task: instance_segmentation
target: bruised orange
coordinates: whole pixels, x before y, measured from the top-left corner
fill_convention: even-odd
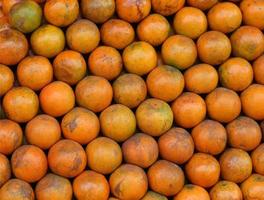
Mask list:
[[[175,200],[184,200],[188,199],[193,200],[210,200],[210,198],[208,192],[203,188],[199,186],[190,184],[188,184],[183,187],[183,189],[172,199]]]
[[[240,190],[239,186],[235,183],[228,181],[219,181],[218,183],[214,185],[214,186],[210,191],[210,196],[211,200],[241,200],[243,199],[241,190]]]
[[[261,56],[254,61],[253,66],[254,76],[255,80],[257,83],[262,84],[264,85],[264,55]]]
[[[0,64],[0,86],[1,84],[0,92],[0,96],[2,96],[9,90],[13,87],[14,81],[14,75],[11,69],[7,66]]]
[[[4,183],[8,181],[11,177],[11,168],[10,163],[7,157],[4,155],[0,153],[0,187],[2,187]]]
[[[261,144],[251,153],[251,157],[253,166],[255,172],[259,174],[264,175],[264,145],[263,143]]]
[[[257,174],[253,174],[241,184],[241,190],[243,194],[244,200],[250,200],[259,199],[263,198],[264,186],[264,176]]]
[[[152,5],[152,9],[156,12],[164,16],[168,16],[173,14],[177,12],[179,10],[184,6],[185,0],[153,0],[151,1]]]
[[[204,11],[209,9],[217,3],[218,3],[218,0],[187,0],[187,3],[191,6],[195,7]]]

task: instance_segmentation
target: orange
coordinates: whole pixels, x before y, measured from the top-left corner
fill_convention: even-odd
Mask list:
[[[121,72],[123,64],[121,55],[120,54],[116,49],[111,47],[105,46],[101,46],[97,48],[90,54],[90,55],[88,60],[90,72],[94,75],[103,77],[107,79],[108,80],[112,80],[116,78]]]
[[[173,114],[171,109],[169,105],[165,102],[161,100],[151,98],[142,102],[138,107],[136,111],[136,116],[138,128],[143,132],[152,136],[159,136],[161,135],[170,129],[173,123]]]
[[[192,7],[184,7],[177,12],[174,18],[173,25],[174,29],[177,34],[184,35],[190,38],[195,39],[197,38],[203,33],[207,30],[207,19],[205,15],[200,9]]]
[[[187,0],[187,2],[189,5],[197,8],[204,11],[204,10],[208,10],[209,9],[217,3],[218,3],[218,0]]]
[[[2,5],[3,13],[6,15],[8,15],[11,9],[11,7],[12,7],[16,4],[22,1],[23,0],[2,0]]]
[[[262,84],[264,85],[264,55],[261,56],[254,61],[253,66],[254,76],[255,80],[257,83]]]
[[[168,200],[166,196],[160,194],[152,191],[148,191],[146,194],[141,200]]]
[[[264,145],[263,143],[261,144],[251,153],[251,157],[253,165],[254,171],[259,174],[264,175]]]
[[[228,181],[220,181],[210,190],[210,194],[211,200],[243,200],[242,193],[238,185],[232,182]]]
[[[188,184],[183,187],[183,189],[172,199],[175,200],[184,200],[188,199],[193,200],[210,200],[210,198],[208,192],[203,188],[199,186],[190,184]]]
[[[205,118],[206,114],[206,105],[202,97],[194,93],[189,92],[185,92],[182,94],[172,103],[171,108],[173,112],[174,116],[174,121],[175,119],[176,124],[184,128],[191,128],[197,125],[198,124]]]
[[[148,175],[149,187],[154,191],[163,195],[170,196],[177,194],[183,187],[184,185],[184,174],[181,168],[177,165],[171,162],[164,160],[159,160],[153,164],[148,170],[147,175]]]
[[[162,65],[157,67],[150,72],[147,77],[146,84],[147,82],[148,91],[152,97],[160,99],[168,102],[172,101],[178,97],[182,92],[184,88],[184,78],[181,72],[177,69],[171,66],[167,65]]]
[[[197,51],[194,41],[189,38],[185,36],[181,35],[174,35],[172,36],[171,36],[163,43],[161,53],[162,53],[162,57],[165,63],[169,65],[173,66],[181,70],[183,70],[193,65],[196,60],[197,56]]]
[[[56,117],[62,116],[68,112],[74,107],[75,101],[74,93],[71,87],[67,84],[63,82],[59,81],[54,81],[43,88],[40,93],[39,97],[42,110],[47,114]]]
[[[65,138],[73,140],[81,144],[87,144],[92,141],[92,140],[98,136],[100,128],[99,120],[98,118],[93,112],[81,107],[75,107],[62,118],[61,125],[62,131]]]
[[[4,155],[0,153],[0,187],[2,187],[4,183],[8,181],[11,177],[11,168],[10,163],[7,157]]]
[[[0,96],[2,96],[9,90],[13,87],[14,81],[14,75],[11,69],[7,66],[0,64],[0,86],[1,84],[0,92]]]
[[[107,108],[100,114],[100,118],[101,132],[102,132],[104,136],[108,137],[118,142],[121,142],[133,135],[136,129],[136,119],[134,113],[127,107],[121,104],[113,104]]]
[[[249,178],[242,183],[240,187],[243,194],[244,200],[250,200],[259,199],[261,200],[263,198],[264,186],[264,176],[257,174],[252,174]]]
[[[131,44],[124,49],[123,54],[122,56],[125,68],[129,73],[133,73],[141,76],[146,74],[150,72],[157,64],[157,55],[155,50],[149,43],[142,41],[138,41],[140,42],[135,42]]]
[[[173,14],[177,12],[179,10],[184,6],[185,0],[152,0],[152,9],[156,12],[164,16],[168,16]]]
[[[175,163],[178,164],[183,164],[189,160],[192,156],[194,152],[194,143],[192,138],[190,134],[185,129],[179,128],[172,128],[161,136],[158,141],[160,157],[164,159]]]
[[[104,78],[97,76],[86,76],[85,78],[80,81],[77,85],[75,89],[75,94],[77,103],[81,106],[90,110],[94,112],[100,112],[102,111],[110,105],[112,100],[113,94],[113,90],[110,83]]]

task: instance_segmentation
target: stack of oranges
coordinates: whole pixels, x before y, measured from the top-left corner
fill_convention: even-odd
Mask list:
[[[0,200],[168,200],[264,200],[264,33],[264,0],[81,0],[0,0]]]

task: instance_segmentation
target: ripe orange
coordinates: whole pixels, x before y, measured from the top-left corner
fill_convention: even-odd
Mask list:
[[[14,75],[11,69],[7,66],[0,64],[0,82],[1,86],[0,91],[0,96],[2,96],[9,90],[13,87],[14,81]]]
[[[257,174],[253,174],[241,184],[241,189],[243,194],[244,200],[248,200],[259,199],[263,198],[264,186],[264,176]]]
[[[148,191],[146,194],[141,200],[168,200],[166,196],[160,194],[152,191]]]
[[[259,174],[264,175],[264,145],[263,143],[261,144],[256,148],[255,149],[251,154],[251,156],[253,167],[255,172]]]
[[[187,0],[187,3],[191,6],[195,7],[204,11],[209,9],[217,3],[218,3],[218,0]]]
[[[214,187],[210,190],[210,194],[211,200],[241,200],[243,199],[241,190],[240,190],[239,186],[235,183],[228,181],[219,181],[218,183],[214,185]]]
[[[264,55],[261,56],[255,60],[253,64],[254,76],[256,82],[260,84],[263,84],[264,86]]]
[[[4,155],[0,153],[0,187],[2,187],[4,183],[8,181],[11,177],[11,168],[10,163],[7,157]]]
[[[152,0],[152,9],[156,12],[164,16],[168,16],[173,14],[177,12],[179,10],[184,6],[185,0]]]
[[[183,189],[172,199],[175,200],[184,200],[188,199],[193,200],[210,200],[210,198],[208,192],[203,188],[199,186],[190,184],[188,184],[183,187]]]

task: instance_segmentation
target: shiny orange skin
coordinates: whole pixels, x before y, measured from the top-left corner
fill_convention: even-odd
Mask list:
[[[208,21],[209,25],[212,30],[219,31],[224,33],[228,33],[232,32],[240,26],[242,21],[242,14],[239,8],[236,4],[229,2],[222,2],[224,3],[219,3],[215,5],[209,10],[208,15]]]
[[[120,147],[118,143],[111,139],[106,137],[98,137],[89,143],[86,148],[87,160],[87,161],[89,168],[99,173],[104,174],[109,174],[113,172],[122,162],[122,152]]]
[[[155,50],[149,43],[142,41],[137,41],[139,42],[134,42],[125,48],[122,55],[123,60],[125,68],[129,73],[133,73],[141,76],[146,74],[150,72],[157,64],[157,55]]]
[[[148,191],[146,194],[141,200],[168,200],[166,196],[160,194],[152,191]]]
[[[242,183],[240,187],[244,197],[244,200],[248,200],[261,199],[259,200],[263,199],[264,185],[264,176],[257,174],[252,174],[249,178]]]
[[[231,90],[226,88],[220,87],[218,87],[206,96],[205,103],[206,101],[207,110],[209,117],[214,120],[224,123],[227,123],[235,119],[240,114],[241,108],[241,102],[239,97],[238,94]]]
[[[0,153],[0,187],[11,178],[11,168],[8,158],[4,155]]]
[[[66,139],[70,139],[79,143],[83,145],[83,144],[87,144],[91,141],[98,136],[100,128],[99,120],[97,116],[91,111],[84,108],[79,107],[75,107],[62,118],[61,125],[63,135]]]
[[[35,182],[39,180],[46,174],[48,167],[47,159],[45,154],[43,150],[40,149],[40,148],[33,145],[23,145],[15,150],[15,151],[12,155],[11,161],[12,171],[15,177],[16,177],[29,183]]]
[[[112,100],[113,95],[113,91],[111,86],[109,82],[104,78],[97,76],[87,76],[78,83],[75,89],[75,94],[77,103],[81,106],[86,108],[94,112],[100,112],[110,105]]]
[[[112,194],[119,199],[140,199],[144,196],[147,191],[148,187],[148,180],[146,175],[142,168],[139,167],[134,165],[128,164],[123,164],[112,173],[109,180],[109,184],[111,189]],[[133,190],[131,187],[128,186],[133,186]]]
[[[28,51],[28,43],[26,37],[20,32],[14,29],[6,28],[7,29],[0,30],[0,64],[9,65],[15,65],[21,61],[26,55]]]
[[[23,134],[22,130],[19,124],[17,124],[17,123],[7,119],[4,119],[0,120],[0,128],[1,126],[0,133],[1,142],[0,145],[0,153],[7,155],[11,154],[12,152],[22,144]]]
[[[23,0],[2,0],[2,5],[3,13],[6,15],[8,15],[10,11],[12,6],[13,6],[17,3],[21,2]]]
[[[20,84],[22,86],[28,87],[33,90],[37,91],[41,89],[52,81],[53,77],[53,69],[51,64],[49,60],[46,58],[42,56],[29,56],[25,58],[18,64],[17,71],[17,77]]]
[[[174,35],[172,36],[171,36],[163,43],[161,52],[162,56],[163,59],[166,64],[169,65],[173,66],[181,70],[183,70],[193,65],[196,60],[197,56],[197,51],[194,41],[189,38],[185,36],[181,35]]]
[[[147,175],[148,175],[149,187],[154,191],[159,193],[163,195],[170,196],[177,194],[183,187],[184,185],[184,174],[181,168],[177,165],[171,162],[164,160],[159,160],[153,164],[148,170]]]
[[[17,87],[13,88],[7,92],[3,99],[3,106],[6,116],[10,119],[17,122],[21,123],[26,122],[30,120],[37,114],[39,107],[39,101],[38,97],[35,92],[30,89],[26,87]]]
[[[41,26],[32,33],[30,38],[30,42],[32,49],[33,50],[35,54],[43,56],[49,58],[55,57],[58,54],[64,49],[65,45],[65,37],[63,31],[59,28],[55,26],[48,24]]]
[[[0,199],[3,200],[34,200],[35,198],[34,192],[31,186],[26,182],[22,180],[18,179],[11,179],[5,183],[0,190]]]
[[[44,14],[47,21],[52,24],[56,26],[63,27],[67,26],[74,22],[77,18],[79,14],[79,5],[78,0],[49,0],[45,3],[44,10]]]
[[[232,46],[232,52],[234,56],[245,58],[246,60],[251,61],[255,59],[261,55],[264,51],[264,36],[263,34],[258,28],[250,26],[242,26],[236,30],[231,36],[230,39]]]
[[[123,49],[133,42],[135,37],[135,32],[132,26],[127,22],[123,20],[119,19],[110,19],[102,25],[100,30],[101,36],[102,41],[105,45],[113,47],[117,49]]]
[[[75,197],[79,200],[93,199],[94,200],[107,200],[109,196],[110,190],[107,180],[104,176],[96,172],[90,170],[86,170],[74,179],[73,184],[73,190]]]
[[[185,0],[151,0],[152,6],[152,8],[155,12],[160,14],[164,16],[168,16],[173,14],[177,12],[179,10],[184,6]]]
[[[142,168],[147,168],[151,166],[157,159],[158,158],[159,150],[158,145],[154,138],[146,134],[142,133],[137,133],[125,141],[122,145],[122,149],[124,160],[128,163],[136,165]]]
[[[120,18],[131,23],[136,23],[140,21],[150,14],[151,6],[151,0],[116,0],[116,11],[119,17]]]
[[[167,38],[169,35],[170,29],[170,25],[166,18],[161,15],[157,14],[152,14],[148,16],[138,24],[137,29],[137,34],[139,38],[141,41],[145,41],[149,43],[154,46],[158,46],[162,44]]]
[[[228,181],[219,181],[210,191],[210,196],[211,200],[243,200],[242,193],[238,185],[232,182]]]
[[[108,137],[118,142],[122,142],[126,140],[128,138],[133,135],[136,129],[136,119],[134,113],[127,107],[121,104],[112,104],[102,112],[101,111],[100,118],[101,132],[102,132],[104,136]]]
[[[251,64],[246,60],[242,58],[238,57],[234,57],[229,59],[225,62],[218,68],[220,81],[223,86],[232,90],[237,91],[242,91],[245,89],[252,83],[253,79],[253,70]]]
[[[234,148],[229,148],[224,151],[219,160],[220,165],[221,169],[221,175],[222,179],[229,181],[235,182],[236,183],[240,183],[242,182],[249,177],[252,171],[252,164],[251,159],[248,153],[243,150]]]
[[[207,20],[206,16],[200,9],[192,7],[185,7],[181,9],[176,13],[176,14],[173,21],[173,25],[174,29],[177,34],[184,35],[193,39],[197,38],[207,30]]]
[[[68,112],[74,107],[75,101],[74,93],[71,87],[67,84],[61,81],[54,81],[43,88],[40,93],[39,97],[42,110],[47,114],[56,117],[62,116]]]
[[[42,149],[48,149],[54,144],[61,138],[61,130],[60,125],[56,119],[48,115],[43,114],[39,115],[38,115],[28,122],[25,129],[25,135],[28,143],[39,147]]]
[[[100,40],[100,34],[99,30],[96,25],[92,22],[88,20],[84,19],[80,19],[75,22],[68,27],[66,33],[66,37],[67,43],[70,49],[77,51],[84,54],[89,53],[95,49],[98,45]]]
[[[11,69],[7,66],[0,64],[0,86],[1,84],[0,92],[0,96],[2,96],[9,90],[13,87],[14,81],[14,75]]]
[[[263,120],[264,118],[264,86],[260,84],[251,84],[247,89],[242,92],[240,98],[241,98],[242,106],[242,107],[244,114],[256,120]]]
[[[216,121],[212,120],[205,120],[192,129],[192,137],[194,141],[195,147],[198,152],[201,152],[213,155],[217,155],[221,153],[225,149],[227,142],[227,133],[225,127],[220,123]]]
[[[65,82],[70,85],[74,85],[76,84],[85,76],[86,72],[86,63],[82,55],[78,52],[70,50],[67,50],[62,52],[57,55],[53,62],[54,74],[57,80]]]
[[[264,175],[264,145],[263,143],[261,144],[251,153],[251,157],[253,165],[254,171],[259,174]]]
[[[198,124],[205,118],[206,114],[206,105],[203,99],[198,95],[194,93],[188,92],[184,92],[172,103],[171,108],[173,112],[175,123],[184,128],[191,128],[197,125]]]
[[[244,24],[257,27],[258,28],[262,30],[264,30],[264,12],[263,14],[264,6],[264,2],[261,0],[257,0],[253,1],[249,0],[243,0],[240,5],[240,8],[243,14],[243,20]]]
[[[188,184],[183,187],[183,189],[172,199],[175,200],[187,200],[185,199],[192,200],[210,200],[210,198],[208,192],[203,188],[199,186],[190,184]]]
[[[221,64],[226,60],[228,59],[231,53],[231,44],[229,38],[224,34],[220,32],[216,31],[209,31],[202,34],[197,41],[197,48],[199,57],[202,62],[212,65],[217,65]]]
[[[187,176],[189,181],[192,183],[205,188],[208,188],[214,185],[218,182],[220,175],[220,166],[217,160],[212,156],[208,154],[202,153],[195,153],[185,166],[185,172]]]
[[[87,161],[86,154],[82,146],[78,143],[74,141],[66,139],[63,139],[58,142],[52,146],[49,150],[48,155],[48,161],[50,170],[54,173],[58,175],[70,178],[74,177],[78,175],[85,169]]]
[[[114,97],[115,102],[118,103],[122,104],[130,108],[134,108],[138,106],[140,103],[144,101],[147,95],[147,87],[144,80],[139,76],[135,74],[125,73],[127,74],[120,75],[114,82],[112,86],[113,87]]]
[[[106,46],[101,46],[97,48],[90,54],[90,55],[88,60],[90,72],[94,75],[103,77],[107,79],[108,80],[112,80],[116,78],[121,72],[123,66],[122,59],[121,55],[120,54],[115,48]]]
[[[144,133],[148,134],[152,136],[159,136],[161,135],[170,129],[173,123],[173,113],[170,107],[167,103],[163,101],[158,99],[151,98],[142,102],[138,107],[136,111],[136,116],[138,128]]]
[[[227,124],[226,128],[228,137],[228,142],[231,147],[238,148],[242,149],[246,151],[250,151],[256,148],[260,143],[262,139],[262,133],[260,127],[257,122],[250,118],[242,116],[240,116],[228,124]]]
[[[216,70],[213,66],[206,64],[198,64],[191,67],[184,72],[185,87],[188,91],[193,92],[199,94],[205,94],[210,92],[216,88],[218,83],[218,74]]]
[[[158,141],[159,149],[160,156],[164,159],[173,162],[177,164],[183,164],[189,160],[192,156],[194,152],[194,143],[192,138],[190,134],[185,129],[179,128],[172,128],[161,136]]]
[[[218,0],[187,0],[187,2],[190,6],[195,7],[199,9],[205,11],[203,10],[207,10],[209,9],[217,3],[218,3]]]
[[[35,190],[36,198],[39,200],[45,200],[49,199],[56,200],[71,200],[72,198],[72,193],[73,193],[71,184],[69,180],[60,176],[50,173],[49,173],[40,180],[36,185]]]
[[[102,1],[94,0],[81,0],[81,8],[83,16],[88,19],[94,22],[95,23],[103,23],[113,16],[113,15],[115,11],[115,1],[113,0],[106,0]]]
[[[184,88],[184,78],[181,72],[177,69],[171,66],[167,65],[162,65],[155,68],[148,74],[146,82],[147,83],[148,91],[152,97],[160,99],[165,101],[168,102],[175,100],[182,92]]]
[[[262,84],[264,85],[264,55],[261,56],[254,61],[253,66],[254,76],[255,80],[257,83]]]

